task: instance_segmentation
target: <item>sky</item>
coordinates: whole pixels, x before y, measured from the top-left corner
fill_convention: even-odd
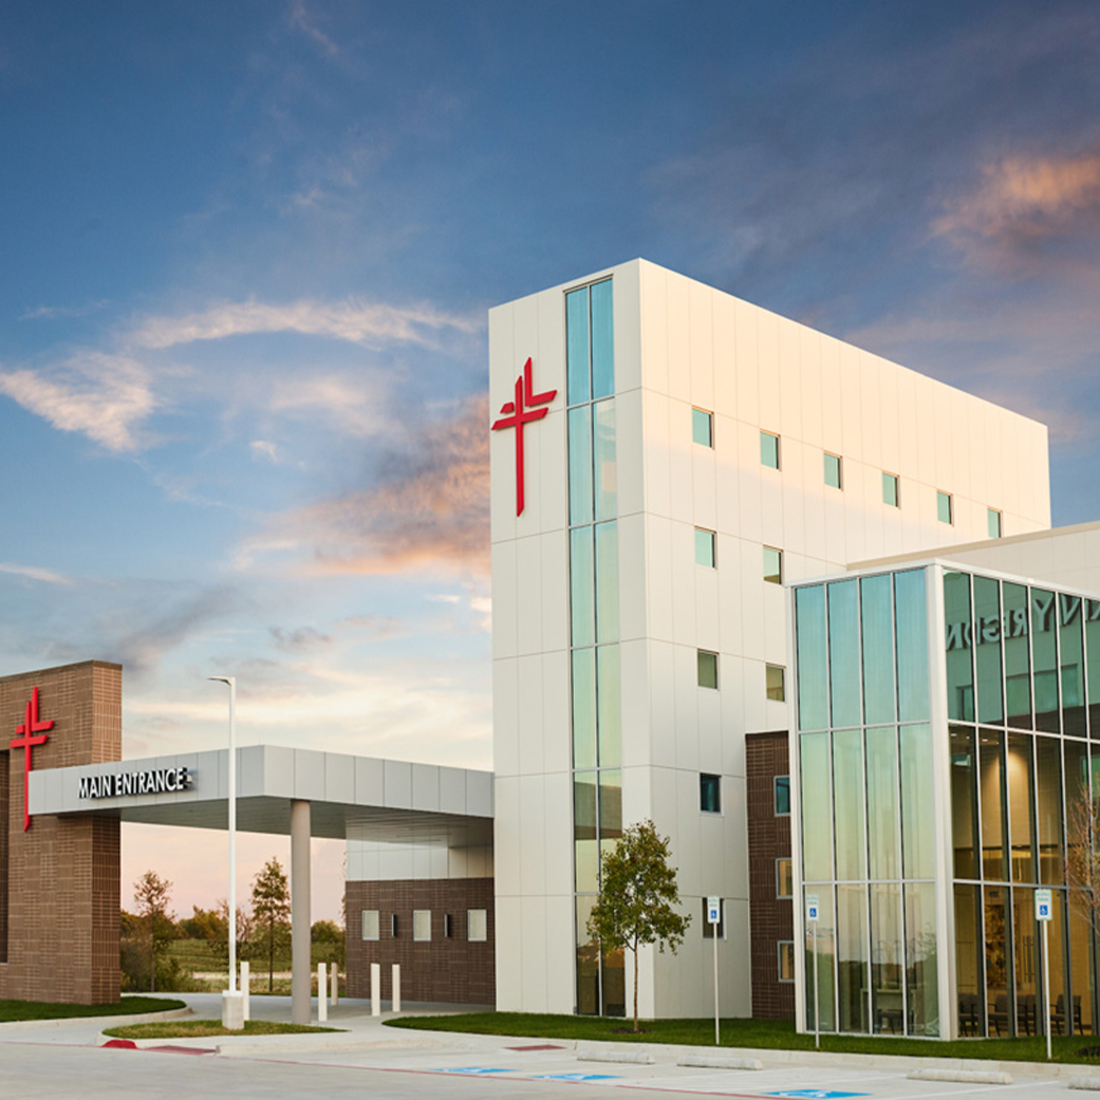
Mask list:
[[[124,756],[218,747],[226,735],[226,690],[206,676],[238,677],[238,740],[491,768],[487,308],[639,255],[1048,423],[1054,524],[1100,519],[1100,354],[1100,9],[1094,3],[607,0],[553,3],[281,0],[139,4],[8,0],[0,8],[0,515],[0,668],[11,673],[92,658],[124,663]],[[148,866],[171,880],[177,914],[226,896],[217,843],[188,830],[125,827],[122,895]],[[342,845],[315,841],[314,915],[339,916]],[[240,890],[270,855],[288,858],[285,838],[242,837]]]

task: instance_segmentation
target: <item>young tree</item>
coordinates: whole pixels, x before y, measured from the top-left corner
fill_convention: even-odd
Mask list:
[[[1072,903],[1079,907],[1095,932],[1100,932],[1100,796],[1094,799],[1090,795],[1087,778],[1081,781],[1075,797],[1067,774],[1066,789],[1067,811],[1065,872],[1070,889],[1069,896]]]
[[[162,954],[170,940],[176,938],[178,931],[174,923],[174,914],[168,912],[172,883],[159,877],[153,870],[147,870],[134,884],[135,915],[144,925],[149,946],[150,968],[150,991],[155,992],[156,982],[157,956]]]
[[[290,912],[290,896],[287,878],[278,859],[273,857],[253,879],[252,900],[253,918],[269,963],[269,993],[273,991],[274,961],[277,947],[285,942]]]
[[[621,948],[629,949],[634,957],[633,1031],[638,1032],[638,947],[656,942],[662,954],[667,945],[675,955],[691,919],[676,911],[680,901],[676,878],[676,869],[670,866],[669,840],[660,836],[651,820],[647,820],[628,827],[611,851],[604,852],[601,863],[601,891],[587,922],[587,931],[598,940],[604,955]]]

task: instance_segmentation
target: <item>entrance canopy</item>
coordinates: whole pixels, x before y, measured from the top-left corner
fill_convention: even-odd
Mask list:
[[[263,745],[237,748],[237,826],[240,831],[286,835],[291,834],[291,802],[303,801],[311,804],[311,834],[316,837],[346,839],[349,825],[365,825],[377,840],[407,841],[428,834],[464,832],[491,834],[493,811],[492,772]],[[29,776],[28,804],[31,815],[92,815],[134,822],[225,830],[228,818],[228,749],[32,771]]]

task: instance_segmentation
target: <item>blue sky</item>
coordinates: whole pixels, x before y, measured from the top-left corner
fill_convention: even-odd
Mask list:
[[[640,255],[1041,419],[1051,425],[1054,519],[1059,525],[1100,517],[1097,433],[1100,264],[1100,10],[1088,3],[496,3],[279,2],[102,4],[8,1],[0,11],[0,430],[3,441],[0,666],[11,672],[94,656],[126,663],[125,753],[133,755],[215,745],[224,731],[224,698],[205,675],[236,674],[242,739],[491,767],[487,489],[486,309],[493,304]],[[126,882],[156,861],[177,883],[177,909],[211,902],[217,890],[187,834],[127,830]],[[322,845],[327,864],[315,903],[327,914],[338,903],[339,852]],[[258,867],[274,843],[264,838],[245,851]]]

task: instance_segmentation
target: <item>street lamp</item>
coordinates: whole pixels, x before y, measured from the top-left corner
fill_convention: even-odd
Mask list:
[[[235,719],[236,677],[212,676],[208,680],[225,683],[229,689],[228,807],[229,865],[227,932],[229,956],[229,985],[228,996],[223,998],[223,1026],[238,1029],[243,1026],[243,1021],[236,980],[236,788]]]

